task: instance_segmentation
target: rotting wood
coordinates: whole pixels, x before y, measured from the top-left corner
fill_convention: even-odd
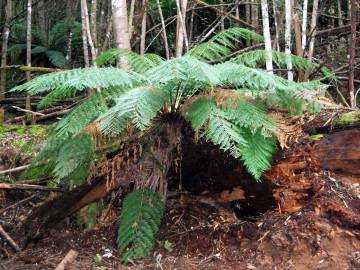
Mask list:
[[[17,244],[7,233],[0,224],[0,234],[2,237],[3,238],[10,244],[13,249],[17,252],[21,251],[20,247]]]
[[[56,270],[64,270],[66,269],[68,265],[72,264],[76,259],[78,255],[78,252],[74,250],[71,249],[66,255],[63,259],[55,269]]]

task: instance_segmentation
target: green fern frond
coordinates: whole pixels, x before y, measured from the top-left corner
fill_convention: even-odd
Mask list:
[[[89,173],[90,166],[94,158],[94,154],[92,138],[89,134],[83,133],[72,138],[65,142],[59,151],[55,163],[54,174],[58,181],[68,182],[70,186],[77,185],[83,183]]]
[[[64,54],[58,51],[52,50],[47,50],[45,53],[52,65],[56,67],[61,68],[65,67],[66,60]]]
[[[117,68],[108,67],[106,68],[95,68],[75,69],[64,71],[51,73],[42,75],[26,83],[13,88],[11,91],[27,91],[31,95],[39,94],[50,91],[57,92],[57,97],[68,97],[85,90],[90,89],[117,87],[125,87],[132,88],[135,84],[145,80],[142,76],[134,73],[130,73]]]
[[[166,60],[162,57],[156,54],[152,53],[146,53],[145,55],[144,53],[144,58],[148,59],[149,60],[155,64],[153,65],[157,65],[156,66],[160,64],[164,61]]]
[[[17,41],[18,42],[26,43],[26,41],[27,25],[24,23],[14,23],[11,28],[10,35],[12,39]],[[35,25],[31,25],[31,31],[32,43],[37,44],[45,44],[45,39]]]
[[[261,175],[271,167],[271,162],[272,157],[276,150],[276,140],[272,137],[264,137],[259,130],[254,132],[248,130],[243,133],[243,137],[247,140],[248,144],[241,147],[240,151],[241,153],[241,159],[243,160],[248,172],[253,175],[256,180],[260,179]]]
[[[235,47],[234,44],[242,39],[248,40],[259,41],[263,41],[263,37],[260,35],[247,29],[234,27],[227,29],[211,38],[208,42],[202,43],[196,46],[190,50],[187,54],[194,57],[204,61],[213,61],[218,60],[228,55],[232,52]]]
[[[60,49],[63,51],[64,46],[68,40],[68,35],[70,30],[71,30],[72,34],[72,42],[73,44],[81,40],[81,23],[80,23],[76,21],[72,23],[72,29],[69,29],[70,27],[69,22],[65,20],[64,20],[57,22],[52,28],[49,33],[49,47],[53,49],[56,48],[56,49]]]
[[[163,92],[151,86],[146,86],[132,89],[128,91],[115,100],[116,104],[104,114],[97,119],[101,121],[100,128],[106,135],[115,136],[123,132],[127,126],[129,119],[138,130],[143,130],[149,127],[153,119],[155,118],[162,108],[167,98]]]
[[[149,256],[153,247],[155,240],[155,235],[159,228],[162,216],[163,216],[165,206],[158,193],[155,192],[147,188],[143,188],[127,195],[123,203],[120,219],[120,224],[118,234],[118,247],[122,253],[122,261],[127,262],[131,259],[140,259]]]
[[[158,57],[155,62],[150,56],[144,57],[132,51],[127,49],[118,48],[114,48],[108,50],[97,57],[96,62],[98,66],[104,66],[115,65],[119,60],[124,64],[128,66],[133,71],[139,73],[143,73],[155,66],[160,59]]]

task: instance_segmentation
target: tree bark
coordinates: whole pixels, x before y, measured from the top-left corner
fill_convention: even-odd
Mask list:
[[[161,5],[159,0],[156,0],[157,5],[160,18],[162,27],[162,33],[164,41],[164,45],[165,49],[166,59],[170,59],[170,54],[169,50],[167,34],[166,29],[166,27],[162,11]]]
[[[304,0],[303,3],[303,11],[302,28],[302,48],[303,52],[305,52],[305,48],[307,43],[307,23],[308,5],[308,0]]]
[[[135,2],[136,2],[135,0],[131,0],[130,6],[129,21],[128,23],[129,27],[129,37],[131,41],[133,33],[134,32],[133,25],[134,18],[135,6]]]
[[[84,64],[86,68],[90,67],[89,55],[88,46],[87,36],[85,12],[84,9],[83,0],[80,0],[81,8],[81,13],[82,31],[83,50],[84,60]]]
[[[273,73],[272,54],[272,49],[270,31],[269,20],[268,5],[267,0],[261,0],[261,5],[263,24],[263,30],[265,41],[265,49],[268,53],[267,59],[266,62],[266,68],[268,72]]]
[[[7,0],[5,10],[5,22],[3,31],[2,42],[2,48],[1,63],[1,67],[3,67],[7,65],[7,56],[8,42],[10,31],[10,25],[12,14],[12,2],[11,0]],[[6,83],[6,71],[2,69],[1,74],[1,81],[0,96],[0,100],[4,99],[5,97]]]
[[[356,14],[356,2],[355,0],[351,0],[350,5],[351,3],[351,38],[350,53],[349,74],[349,87],[350,103],[352,108],[356,107],[355,93],[354,78],[354,69],[356,53]]]
[[[65,67],[68,68],[71,66],[72,58],[72,47],[73,33],[74,19],[73,10],[76,5],[77,7],[78,0],[75,1],[75,6],[73,0],[67,0],[66,10],[66,14],[67,28],[68,36],[66,48],[66,58],[65,56],[66,62]]]
[[[259,0],[251,0],[252,3],[251,8],[251,25],[252,25],[257,29],[259,29]],[[254,44],[256,44],[259,42],[255,41]]]
[[[286,60],[288,72],[288,79],[289,81],[293,81],[292,61],[291,60],[291,42],[292,36],[291,38],[292,23],[291,25],[292,19],[292,7],[291,0],[285,0],[285,52],[287,55],[287,60]]]
[[[185,43],[186,50],[188,50],[188,43],[186,27],[185,20],[186,20],[187,0],[181,0],[180,4],[180,0],[176,0],[177,10],[177,27],[176,48],[176,57],[181,57],[183,53],[184,43]]]
[[[93,42],[92,35],[91,31],[90,30],[89,16],[87,4],[87,0],[81,0],[81,6],[82,12],[84,15],[85,29],[87,41],[90,48],[92,64],[93,66],[97,66],[95,62],[97,53]]]
[[[97,0],[92,0],[91,3],[90,21],[90,31],[92,40],[94,44],[94,47],[97,47],[97,10]]]
[[[144,55],[145,54],[146,38],[146,34],[147,16],[147,0],[143,0],[143,3],[142,1],[144,12],[142,17],[141,30],[140,47],[140,55]]]
[[[32,0],[28,0],[27,3],[27,21],[26,26],[27,24],[26,43],[26,48],[27,46],[26,53],[26,65],[31,68],[31,55],[32,47],[31,49],[32,43]],[[27,110],[31,110],[31,103],[30,96],[27,96],[25,107]],[[26,71],[26,80],[29,81],[31,80],[31,73],[30,71]],[[30,121],[31,119],[31,114],[27,114],[27,120]]]
[[[38,21],[39,29],[41,34],[44,39],[45,44],[43,45],[47,46],[48,44],[48,34],[46,20],[45,14],[46,10],[45,9],[44,0],[40,0],[37,5],[38,15]]]
[[[131,49],[130,42],[129,29],[127,11],[127,5],[126,0],[112,0],[113,22],[113,30],[114,34],[115,44],[117,48],[122,48]]]
[[[308,60],[311,61],[312,61],[314,51],[315,43],[317,28],[318,7],[319,2],[317,1],[319,0],[314,0],[313,5],[312,15],[311,24],[311,37],[309,45],[308,56]],[[308,68],[305,73],[305,80],[307,80],[308,79],[310,74],[310,70]]]
[[[342,8],[341,4],[341,0],[337,0],[338,17],[338,26],[343,26],[344,24],[343,19]]]
[[[279,51],[280,51],[280,46],[279,42],[280,38],[280,27],[281,23],[280,18],[280,12],[279,7],[277,4],[277,0],[273,0],[273,10],[274,16],[275,34],[275,38],[274,42],[276,50]]]

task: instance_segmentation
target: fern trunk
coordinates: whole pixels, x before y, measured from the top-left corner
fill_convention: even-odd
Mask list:
[[[145,143],[137,142],[127,147],[113,158],[105,162],[101,166],[102,175],[94,177],[89,182],[61,195],[37,208],[30,214],[25,222],[22,226],[21,230],[24,235],[24,241],[23,245],[27,245],[28,242],[38,237],[41,232],[46,228],[54,226],[67,217],[76,212],[85,206],[104,197],[112,191],[123,187],[127,187],[132,183],[137,187],[147,186],[159,190],[160,194],[164,194],[167,188],[166,181],[166,175],[174,159],[174,151],[179,145],[181,138],[181,124],[177,123],[169,123],[156,130],[157,131],[144,138]],[[139,147],[141,143],[141,150]]]

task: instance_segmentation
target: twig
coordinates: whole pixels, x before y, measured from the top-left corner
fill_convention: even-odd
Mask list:
[[[24,109],[17,106],[10,106],[13,108],[19,111],[30,113],[36,115],[44,116],[45,114],[39,112],[35,112],[30,110]]]
[[[14,184],[0,183],[0,190],[4,189],[7,190],[17,189],[18,190],[31,190],[49,192],[64,192],[64,189],[60,188],[52,187],[48,187],[39,185],[23,184]]]
[[[64,258],[55,269],[56,270],[65,270],[66,267],[73,262],[77,258],[78,254],[78,252],[74,250],[71,249],[66,255]]]
[[[0,210],[0,214],[4,213],[5,212],[10,209],[15,207],[32,199],[38,195],[36,194],[34,194],[22,200],[15,203]]]
[[[9,243],[14,250],[18,252],[22,250],[20,248],[16,243],[6,232],[0,224],[0,234],[2,237],[4,239]]]
[[[16,172],[22,171],[28,168],[29,166],[30,168],[30,164],[26,165],[25,165],[18,167],[2,171],[0,171],[0,175],[6,175],[11,173]]]

